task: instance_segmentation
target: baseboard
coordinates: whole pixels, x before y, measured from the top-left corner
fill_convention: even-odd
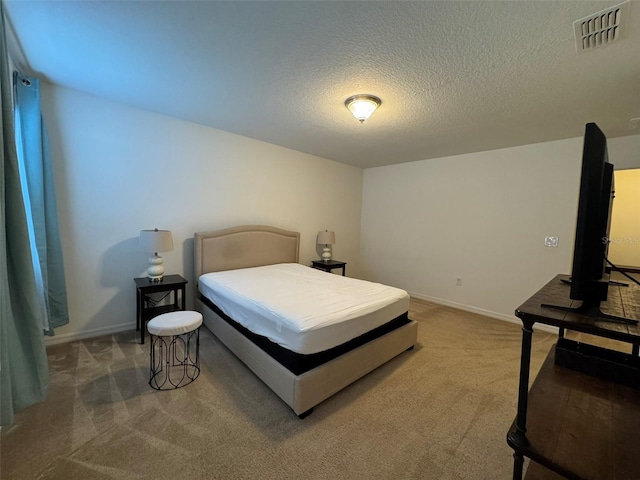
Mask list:
[[[77,332],[58,334],[52,337],[45,336],[45,345],[50,346],[73,341],[117,333],[132,330],[135,326],[132,322],[106,327],[102,327],[94,329]]]
[[[522,326],[522,322],[515,316],[511,316],[469,305],[463,304],[440,298],[421,294],[414,292],[408,292],[411,297],[450,307],[469,312],[504,321]],[[540,324],[536,324],[534,329],[556,334],[558,333],[558,328],[548,325]]]

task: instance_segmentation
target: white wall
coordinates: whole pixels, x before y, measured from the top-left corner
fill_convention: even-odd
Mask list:
[[[315,234],[325,228],[337,231],[334,257],[348,262],[348,274],[407,288],[412,294],[510,319],[516,307],[552,275],[569,270],[573,240],[581,147],[581,138],[364,170],[346,165],[124,105],[43,83],[43,109],[52,145],[71,320],[70,324],[57,330],[53,342],[133,328],[135,324],[135,290],[132,278],[144,275],[148,254],[137,251],[137,234],[144,228],[165,228],[173,231],[175,250],[164,254],[166,273],[179,273],[189,280],[188,301],[191,305],[193,232],[249,223],[267,224],[301,232],[301,264],[316,258]],[[610,158],[618,168],[640,167],[640,135],[609,140]],[[545,235],[560,236],[560,246],[555,249],[542,247]],[[463,286],[455,287],[455,277],[462,277]]]
[[[404,288],[415,296],[509,320],[514,320],[513,311],[528,297],[558,273],[569,273],[573,249],[582,147],[582,138],[559,141],[369,169],[364,171],[361,240],[362,270],[365,277]],[[627,168],[634,163],[640,165],[640,136],[609,140],[610,159],[615,165],[619,161]],[[555,248],[544,247],[545,236],[559,236],[559,246]],[[457,277],[462,278],[462,286],[456,286]]]
[[[640,133],[629,136],[610,139],[608,139],[608,150],[609,160],[613,163],[616,170],[633,169],[640,167]]]
[[[135,296],[134,277],[144,276],[148,254],[137,251],[137,237],[141,229],[154,228],[169,229],[173,232],[174,251],[163,254],[166,273],[179,273],[188,280],[188,307],[192,301],[193,269],[193,234],[197,231],[218,229],[241,224],[265,224],[301,232],[300,262],[306,264],[317,257],[315,241],[317,232],[324,229],[335,230],[337,239],[333,257],[347,261],[350,276],[358,275],[361,206],[362,170],[342,164],[180,120],[133,108],[71,90],[43,83],[42,108],[51,139],[70,311],[70,324],[57,330],[53,342],[135,328]]]

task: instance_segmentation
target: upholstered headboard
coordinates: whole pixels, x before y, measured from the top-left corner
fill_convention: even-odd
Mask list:
[[[196,285],[200,276],[205,273],[281,263],[297,263],[299,258],[299,244],[300,236],[298,232],[288,231],[273,227],[257,225],[246,225],[208,232],[198,232],[194,234],[195,275]]]

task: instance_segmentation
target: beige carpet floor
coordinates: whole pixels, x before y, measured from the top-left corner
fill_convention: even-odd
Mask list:
[[[504,439],[516,412],[521,332],[520,326],[413,299],[409,317],[419,322],[419,344],[316,407],[313,414],[302,421],[204,328],[201,333],[201,375],[194,383],[175,391],[159,392],[148,387],[148,343],[139,345],[135,331],[54,346],[48,348],[52,381],[48,399],[18,414],[14,425],[2,431],[0,454],[1,479],[410,479],[509,479],[512,471],[512,452]],[[551,333],[535,332],[532,359],[532,379],[556,339]]]

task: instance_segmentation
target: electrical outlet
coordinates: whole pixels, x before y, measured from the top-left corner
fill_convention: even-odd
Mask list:
[[[462,286],[462,279],[461,277],[457,277],[456,280],[456,286]]]
[[[558,245],[558,237],[554,236],[547,236],[546,238],[545,236],[545,241],[544,243],[545,247],[557,247]]]

